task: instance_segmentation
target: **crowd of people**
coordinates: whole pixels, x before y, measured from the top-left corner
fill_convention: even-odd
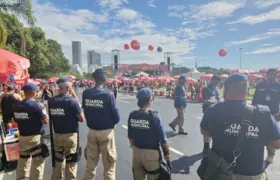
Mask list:
[[[71,79],[63,77],[53,83],[42,86],[42,92],[39,96],[40,88],[36,84],[28,83],[15,91],[18,87],[6,85],[3,89],[4,93],[1,96],[1,108],[5,127],[9,130],[12,119],[17,123],[19,131],[19,149],[20,153],[16,173],[17,179],[24,179],[39,180],[43,179],[45,158],[49,155],[42,140],[43,134],[43,124],[52,123],[54,132],[53,142],[54,160],[55,166],[52,172],[51,180],[62,179],[63,175],[68,180],[77,179],[77,164],[82,153],[79,141],[79,124],[85,121],[89,129],[86,148],[84,152],[87,162],[84,176],[85,180],[95,179],[97,166],[101,155],[104,168],[104,180],[115,180],[117,153],[114,134],[115,125],[120,122],[120,114],[116,103],[117,91],[122,86],[123,90],[132,93],[137,89],[137,104],[139,108],[128,115],[128,140],[133,151],[132,164],[134,180],[151,180],[158,179],[162,172],[161,148],[165,159],[169,163],[171,152],[161,118],[159,113],[151,110],[153,99],[153,85],[145,83],[136,83],[132,81],[120,85],[115,81],[110,84],[106,83],[107,74],[103,69],[97,69],[93,74],[94,83],[87,87],[83,86],[82,101],[81,105],[74,89],[80,84],[72,83]],[[273,161],[276,149],[280,149],[280,128],[277,122],[280,118],[280,83],[276,81],[277,71],[273,68],[268,70],[266,80],[257,84],[252,104],[246,102],[249,82],[247,75],[239,73],[233,74],[223,81],[224,94],[222,99],[219,90],[222,79],[218,76],[213,76],[208,84],[204,86],[200,81],[197,86],[192,85],[186,86],[186,77],[181,76],[176,87],[172,84],[173,88],[174,106],[177,112],[177,116],[169,125],[175,132],[178,125],[178,135],[188,135],[184,128],[185,111],[187,107],[188,97],[186,88],[190,88],[191,96],[198,94],[202,102],[203,117],[200,126],[204,144],[202,151],[204,156],[197,172],[201,180],[267,180],[266,169]],[[268,155],[264,161],[264,147],[267,147]],[[38,97],[42,98],[43,103],[34,100]],[[63,162],[67,163],[63,169]]]

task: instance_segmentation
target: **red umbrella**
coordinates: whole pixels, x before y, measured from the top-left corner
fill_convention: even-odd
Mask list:
[[[259,73],[267,73],[268,69],[266,68],[259,70]]]
[[[49,79],[48,78],[48,82],[55,82],[59,79],[57,77],[53,77]]]
[[[236,73],[242,73],[246,74],[255,73],[253,70],[249,69],[235,69],[231,71],[231,74]]]
[[[202,75],[200,78],[203,80],[211,80],[211,79],[213,75],[214,74],[204,74],[206,75]]]
[[[198,81],[190,77],[186,77],[186,82],[190,84],[192,84]]]
[[[65,77],[72,79],[70,80],[75,80],[77,78],[75,76],[71,75],[65,75]]]
[[[228,74],[223,74],[219,76],[221,77],[220,78],[224,79],[228,78]]]
[[[40,84],[40,82],[33,79],[29,79],[28,82],[28,83],[32,83],[38,85]]]

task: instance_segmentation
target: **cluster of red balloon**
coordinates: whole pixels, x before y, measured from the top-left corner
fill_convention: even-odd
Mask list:
[[[130,48],[130,47],[134,50],[139,50],[140,48],[140,41],[138,40],[132,40],[130,44],[129,46],[129,44],[125,44],[124,47],[125,50],[129,50]],[[151,45],[149,45],[148,48],[149,51],[153,51],[154,49],[155,48]],[[158,47],[157,50],[159,53],[163,51],[163,48],[162,47]]]

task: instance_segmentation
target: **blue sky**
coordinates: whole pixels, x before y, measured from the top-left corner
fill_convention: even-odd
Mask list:
[[[86,64],[86,50],[92,50],[101,53],[103,63],[111,63],[111,49],[121,49],[121,63],[147,63],[156,64],[164,60],[164,56],[164,52],[173,52],[173,60],[175,64],[193,67],[195,59],[199,66],[209,65],[213,67],[234,69],[239,67],[239,47],[243,48],[242,53],[242,67],[256,70],[264,68],[280,66],[280,0],[78,0],[34,0],[33,4],[38,26],[42,27],[48,38],[56,39],[62,45],[65,55],[70,61],[72,60],[71,49],[71,41],[77,40],[82,42],[83,56],[84,67]],[[127,51],[123,50],[123,45],[134,39],[138,39],[141,43],[141,49],[138,51],[131,50]],[[163,53],[150,52],[146,49],[150,44],[155,47],[162,46],[164,51]],[[220,48],[224,48],[229,52],[227,56],[222,58],[217,55]]]

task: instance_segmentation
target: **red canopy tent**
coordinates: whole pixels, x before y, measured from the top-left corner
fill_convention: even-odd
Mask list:
[[[28,69],[30,66],[30,61],[26,58],[22,57],[18,55],[3,49],[0,49],[0,83],[2,83],[10,81],[9,78],[10,74],[13,74],[14,76],[14,80],[16,84],[23,84],[27,83],[29,78]]]

